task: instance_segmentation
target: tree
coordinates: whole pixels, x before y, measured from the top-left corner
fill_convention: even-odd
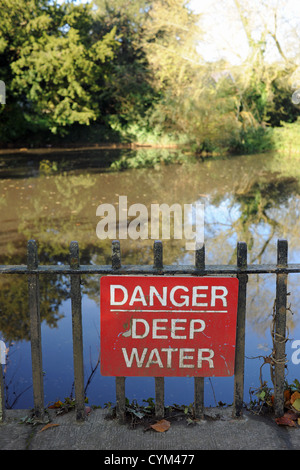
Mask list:
[[[234,76],[239,86],[239,93],[242,110],[252,114],[257,123],[267,123],[272,126],[279,125],[281,120],[293,121],[296,117],[296,108],[291,106],[291,87],[293,83],[293,77],[299,63],[299,32],[297,28],[299,21],[299,14],[293,2],[289,0],[268,0],[249,2],[245,0],[232,0],[216,2],[214,6],[221,13],[222,23],[215,21],[217,30],[220,31],[223,23],[224,29],[232,31],[232,44],[227,44],[222,35],[217,35],[219,39],[218,45],[221,54],[239,58],[239,66],[233,68]],[[216,11],[212,9],[208,14],[216,20]],[[293,7],[298,16],[292,14]],[[216,37],[216,30],[212,30],[214,34],[214,41]],[[237,37],[242,45],[238,44]],[[244,55],[239,54],[244,51]]]
[[[131,2],[124,0],[95,0],[97,8],[94,15],[94,34],[96,38],[100,38],[111,30],[115,30],[118,45],[113,59],[109,65],[109,72],[106,76],[105,85],[105,90],[101,97],[103,101],[107,116],[107,120],[112,126],[128,128],[132,123],[138,124],[141,119],[145,120],[145,115],[156,99],[156,95],[152,81],[152,76],[147,57],[143,46],[144,42],[145,25],[152,3],[147,0],[138,0]]]
[[[74,123],[87,124],[102,115],[98,100],[94,100],[94,96],[101,91],[106,64],[113,57],[116,46],[115,32],[113,29],[96,41],[91,34],[92,26],[91,5],[75,5],[71,3],[60,5],[43,0],[3,0],[0,39],[0,59],[3,70],[4,80],[8,87],[8,106],[2,110],[2,119],[9,121],[15,111],[24,124],[25,132],[30,128],[35,130],[49,129],[53,132],[62,132]]]
[[[151,118],[153,125],[159,126],[166,132],[181,136],[189,143],[194,143],[197,150],[210,150],[224,146],[229,146],[229,142],[239,125],[236,117],[238,112],[236,95],[236,85],[229,73],[219,77],[214,77],[214,68],[207,64],[202,57],[199,42],[203,35],[203,31],[199,25],[200,17],[191,10],[187,1],[177,0],[156,0],[149,11],[145,27],[143,46],[154,77],[154,84],[160,95],[160,100],[156,103]]]

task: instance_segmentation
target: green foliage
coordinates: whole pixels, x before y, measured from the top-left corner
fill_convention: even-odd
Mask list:
[[[292,155],[298,154],[299,156],[300,150],[299,134],[300,130],[300,117],[298,117],[297,121],[293,123],[281,122],[281,126],[275,129],[274,130],[274,135],[275,149],[281,152],[286,152]]]
[[[274,149],[274,133],[273,129],[268,127],[262,126],[258,126],[256,127],[250,127],[246,129],[242,129],[239,136],[237,140],[232,139],[230,146],[232,152],[238,154],[247,154],[262,153],[266,151]]]
[[[39,173],[42,175],[47,175],[55,173],[58,171],[58,166],[56,161],[52,162],[46,159],[44,159],[40,161],[39,166]]]
[[[272,96],[267,107],[267,116],[268,124],[273,127],[281,127],[282,122],[291,123],[295,122],[299,114],[299,107],[297,107],[293,104],[291,99],[292,89],[290,79],[293,75],[294,67],[293,67],[283,70],[285,71],[277,70],[276,77],[272,82],[271,86]]]
[[[44,1],[21,2],[14,0],[4,0],[0,37],[2,48],[0,62],[4,67],[4,80],[8,85],[8,99],[9,105],[2,110],[3,120],[10,120],[11,113],[16,111],[25,128],[34,130],[49,129],[53,132],[64,133],[65,128],[75,123],[87,125],[101,115],[100,102],[93,97],[102,91],[102,77],[105,72],[105,63],[113,57],[116,45],[115,32],[113,28],[100,39],[95,40],[90,33],[93,23],[90,5],[81,5],[77,6],[70,3],[59,5]],[[13,137],[13,132],[6,128],[9,137]]]
[[[151,82],[151,73],[145,51],[143,47],[144,27],[151,3],[146,0],[138,0],[134,2],[129,2],[125,0],[95,0],[97,9],[94,15],[94,30],[95,38],[101,37],[106,34],[112,29],[115,31],[117,46],[114,57],[110,60],[108,72],[105,78],[105,84],[106,88],[103,94],[103,102],[106,112],[108,125],[118,129],[130,138],[130,132],[129,127],[138,120],[144,119],[148,110],[156,98],[156,93]]]
[[[264,59],[266,37],[263,28],[258,39],[254,39],[251,28],[252,16],[247,13],[247,5],[240,1],[235,3],[248,39],[250,51],[247,60],[239,66],[230,66],[223,61],[208,63],[202,57],[198,43],[206,32],[199,24],[200,17],[192,11],[187,0],[138,0],[132,3],[125,0],[96,0],[94,4],[59,3],[48,0],[3,0],[1,7],[0,32],[0,79],[5,82],[7,90],[7,104],[0,107],[0,141],[15,143],[25,141],[43,145],[44,141],[59,142],[62,135],[67,141],[96,142],[109,140],[157,145],[182,144],[190,146],[195,152],[240,153],[265,152],[281,142],[273,128],[282,126],[282,122],[295,123],[300,111],[291,101],[291,81],[297,70],[292,60],[285,64],[267,64]],[[149,162],[142,154],[137,161],[115,163],[118,168],[154,165],[166,159],[153,156]]]
[[[111,164],[111,169],[120,171],[119,170],[139,168],[146,168],[155,167],[161,164],[181,163],[187,159],[184,155],[177,152],[172,152],[168,149],[139,149],[132,155],[123,155],[120,159],[116,161]]]
[[[273,402],[272,400],[273,394],[273,389],[268,386],[266,382],[263,382],[258,389],[250,390],[250,401],[249,405],[250,409],[254,411],[259,414],[264,410],[271,410],[273,406]]]

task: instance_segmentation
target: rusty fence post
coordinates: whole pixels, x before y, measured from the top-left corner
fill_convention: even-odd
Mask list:
[[[42,358],[41,335],[39,284],[39,274],[28,274],[29,313],[30,315],[30,332],[31,350],[32,372],[33,387],[34,409],[34,414],[37,419],[43,419],[44,415],[44,390],[43,377]],[[38,261],[37,246],[35,240],[29,240],[27,248],[27,264],[28,270],[38,270]]]
[[[274,368],[274,407],[275,417],[281,417],[284,413],[284,391],[285,371],[286,355],[285,351],[286,337],[286,318],[287,296],[287,283],[288,277],[287,273],[276,273],[276,290],[275,313],[274,338],[273,337],[274,348],[273,357],[275,365]],[[277,245],[277,267],[286,267],[288,259],[288,244],[286,240],[278,240]]]
[[[116,414],[118,419],[121,423],[125,422],[126,403],[125,382],[126,377],[115,377],[116,387]],[[115,271],[121,267],[121,258],[120,243],[117,239],[112,242],[112,267]]]
[[[155,417],[158,419],[163,419],[165,412],[164,413],[165,390],[165,382],[164,377],[155,377]],[[154,268],[158,270],[158,272],[163,269],[163,246],[161,241],[154,241]]]
[[[204,377],[194,377],[194,412],[195,418],[203,419],[204,413]],[[199,271],[198,275],[202,275],[202,274],[205,269],[205,246],[203,243],[203,246],[195,251],[195,268]]]
[[[237,247],[237,264],[238,272],[237,277],[239,281],[238,296],[237,322],[236,333],[235,371],[234,374],[234,390],[233,413],[233,417],[237,418],[242,416],[244,389],[245,344],[246,305],[246,299],[248,275],[242,272],[243,270],[247,269],[247,244],[243,242],[238,242]]]
[[[81,285],[81,280],[80,273],[75,273],[70,275],[71,279],[71,298],[72,320],[73,353],[74,378],[75,398],[76,420],[79,421],[83,421],[85,417],[84,394],[84,377],[83,354],[82,316]],[[75,271],[79,269],[80,265],[79,258],[79,249],[77,241],[73,241],[70,245],[70,268]]]

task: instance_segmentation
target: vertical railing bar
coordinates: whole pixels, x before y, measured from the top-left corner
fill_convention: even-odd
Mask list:
[[[29,312],[30,316],[30,330],[31,350],[32,372],[33,387],[34,409],[34,415],[36,419],[42,420],[44,416],[44,391],[43,376],[42,357],[41,334],[40,309],[39,277],[38,274],[29,274],[28,277]],[[37,246],[35,240],[29,240],[27,248],[27,266],[30,271],[38,268],[38,261]]]
[[[163,270],[163,245],[161,241],[160,240],[156,240],[154,243],[154,268],[158,270]]]
[[[273,340],[274,344],[274,395],[274,409],[275,417],[281,417],[284,413],[284,389],[285,369],[286,355],[285,351],[286,335],[286,318],[287,296],[287,285],[288,275],[284,273],[282,274],[276,274],[276,291],[275,314],[274,336]],[[288,259],[288,244],[286,240],[278,240],[277,245],[277,265],[281,267],[287,265]]]
[[[125,422],[126,393],[125,390],[125,377],[115,377],[116,387],[116,413],[117,417],[120,422]],[[113,240],[112,243],[112,269],[119,269],[121,266],[121,255],[120,244],[119,240]]]
[[[127,378],[120,376],[122,377],[117,377],[115,378],[116,384],[116,415],[118,419],[121,423],[125,422],[126,400],[125,383],[125,379]]]
[[[120,242],[117,240],[113,240],[112,243],[112,268],[115,269],[119,269],[121,266],[121,261]]]
[[[199,248],[195,250],[195,266],[197,270],[204,271],[205,269],[205,244],[203,244],[202,247]]]
[[[196,419],[203,419],[204,413],[204,377],[194,377],[194,414]],[[200,271],[200,273],[205,270],[205,246],[204,243],[201,247],[195,250],[195,265],[196,269]]]
[[[237,321],[236,330],[236,341],[235,364],[234,387],[233,417],[238,418],[242,416],[244,392],[244,377],[245,355],[245,336],[246,314],[246,302],[247,288],[248,274],[240,272],[236,275],[239,281],[238,296]],[[239,271],[247,268],[247,244],[243,242],[238,242],[237,247],[237,267]]]
[[[165,413],[164,410],[165,390],[165,382],[164,377],[155,377],[155,416],[158,420],[163,418]]]
[[[71,274],[71,298],[72,320],[73,350],[74,379],[75,397],[76,421],[82,421],[85,419],[84,390],[84,377],[83,354],[82,316],[81,278],[79,273]],[[72,270],[80,270],[79,251],[78,243],[74,240],[70,245],[70,266]]]
[[[165,382],[164,377],[155,377],[155,415],[158,420],[164,417],[164,413],[165,391]],[[163,269],[163,246],[161,241],[154,241],[154,268],[158,270],[158,271]]]
[[[5,407],[4,388],[3,373],[2,364],[0,360],[0,423],[4,422],[5,418]],[[0,356],[1,358],[1,354]]]

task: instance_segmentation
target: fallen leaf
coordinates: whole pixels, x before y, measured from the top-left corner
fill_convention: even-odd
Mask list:
[[[290,398],[291,403],[292,405],[294,401],[300,398],[300,392],[297,391],[293,393]]]
[[[297,398],[297,399],[293,401],[292,406],[296,411],[300,412],[300,398]]]
[[[164,419],[163,419],[152,425],[151,424],[151,428],[158,432],[163,432],[167,431],[170,427],[170,422]]]
[[[285,414],[285,415],[290,417],[290,419],[292,419],[296,421],[299,417],[299,414],[297,413],[292,410],[288,410]]]
[[[281,417],[275,419],[276,424],[285,426],[296,427],[296,424],[294,420],[287,414],[286,414]]]
[[[39,432],[41,432],[47,430],[49,428],[59,426],[59,424],[53,423],[49,423],[45,425]]]
[[[54,403],[54,404],[49,406],[48,408],[53,409],[60,408],[64,405],[63,404],[60,400]]]

